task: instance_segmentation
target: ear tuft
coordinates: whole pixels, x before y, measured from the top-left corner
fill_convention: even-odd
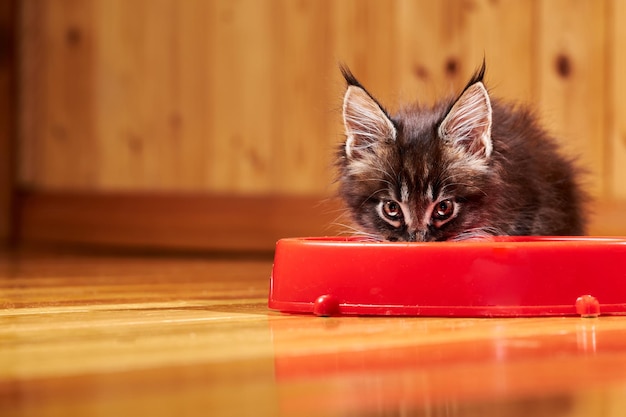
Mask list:
[[[373,147],[382,142],[396,139],[396,129],[392,122],[376,100],[372,98],[362,86],[358,84],[349,84],[344,97],[343,106],[343,116],[346,138],[345,148],[347,157],[350,158],[357,157],[364,152],[370,151]]]
[[[439,135],[445,141],[455,146],[461,146],[467,152],[476,156],[487,158],[491,156],[493,144],[491,139],[492,111],[489,95],[483,83],[479,81],[468,86],[451,108],[439,128]]]

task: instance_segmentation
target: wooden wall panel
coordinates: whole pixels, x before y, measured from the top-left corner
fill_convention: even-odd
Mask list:
[[[601,196],[609,192],[605,158],[607,153],[606,101],[609,54],[619,54],[619,46],[608,51],[607,32],[609,0],[594,2],[563,0],[549,2],[400,0],[393,2],[360,1],[218,0],[161,1],[135,0],[27,0],[22,4],[24,37],[21,178],[23,184],[44,188],[152,190],[176,190],[251,193],[271,192],[305,194],[329,192],[333,146],[341,140],[340,107],[343,85],[336,64],[344,61],[376,96],[393,109],[406,100],[432,101],[437,96],[460,89],[485,55],[488,61],[488,80],[494,94],[520,101],[536,101],[547,123],[594,171],[593,189]]]
[[[622,121],[626,106],[624,86],[625,7],[618,0],[584,1],[399,0],[388,2],[372,0],[267,0],[24,0],[21,4],[21,53],[19,126],[20,138],[19,181],[22,187],[41,191],[124,192],[179,192],[233,195],[292,195],[315,197],[333,193],[333,151],[342,138],[340,103],[345,86],[336,64],[345,62],[373,94],[392,110],[405,101],[419,100],[425,102],[460,89],[485,56],[488,64],[487,81],[494,96],[534,104],[549,129],[591,169],[590,183],[594,194],[615,207],[624,207],[613,199],[626,199],[626,136]]]
[[[96,102],[93,79],[95,63],[93,53],[95,48],[93,10],[93,3],[79,0],[62,0],[51,2],[43,2],[28,0],[23,3],[22,48],[22,70],[25,76],[21,80],[21,112],[26,113],[22,116],[21,129],[21,179],[25,184],[43,187],[97,187],[99,150],[97,146],[94,113]]]
[[[210,187],[219,191],[230,189],[246,192],[250,191],[265,192],[271,187],[272,139],[275,133],[274,116],[277,109],[272,106],[272,96],[276,87],[274,76],[276,51],[274,27],[271,20],[274,4],[249,0],[232,2],[225,0],[215,2],[214,29],[211,37],[212,53],[210,59],[213,73],[210,82],[212,122],[207,139],[211,141],[213,151],[209,158],[212,172]],[[277,154],[276,163],[281,164],[284,156]]]
[[[626,2],[619,0],[612,0],[607,11],[609,22],[609,51],[611,67],[608,76],[609,86],[608,91],[609,97],[607,109],[607,118],[609,133],[608,137],[609,142],[606,148],[605,167],[604,172],[608,185],[608,195],[614,198],[626,200],[626,24]],[[626,223],[626,211],[623,215]]]
[[[483,55],[486,59],[488,66],[486,78],[491,93],[495,96],[522,103],[532,103],[534,90],[533,61],[537,37],[534,22],[537,13],[534,1],[498,1],[482,0],[468,3],[473,5],[466,10],[465,29],[457,35],[461,41],[464,60],[468,62],[461,75],[466,81],[467,73],[477,66]]]
[[[13,219],[14,215],[13,204],[13,193],[15,185],[15,171],[16,119],[17,115],[16,106],[17,67],[15,42],[16,38],[16,26],[15,22],[16,10],[16,1],[10,1],[0,2],[0,248],[9,243],[13,236]]]
[[[138,188],[142,187],[165,188],[174,183],[189,170],[176,170],[181,153],[187,155],[190,142],[181,139],[180,113],[193,110],[182,107],[181,100],[184,93],[183,85],[195,84],[199,94],[206,94],[197,83],[205,78],[181,71],[181,67],[191,65],[193,60],[182,61],[178,54],[183,52],[182,46],[187,39],[180,39],[186,34],[194,34],[194,21],[190,19],[188,31],[176,30],[180,26],[179,17],[182,8],[170,2],[126,1],[94,1],[97,17],[97,28],[96,83],[94,87],[94,95],[97,103],[96,120],[96,136],[100,149],[100,167],[97,188]],[[185,119],[185,123],[204,120],[202,115],[192,113],[194,121]],[[195,157],[190,157],[186,163],[191,167],[195,167]],[[196,148],[192,154],[202,158],[201,149]],[[194,184],[194,177],[186,176],[187,182]],[[198,140],[191,144],[203,144]],[[197,45],[198,39],[190,44]]]
[[[328,166],[333,144],[337,139],[330,127],[335,121],[328,104],[332,102],[326,74],[335,64],[332,55],[328,53],[332,26],[329,15],[331,1],[307,1],[303,2],[274,2],[269,20],[273,30],[272,49],[274,60],[266,79],[271,80],[265,92],[253,106],[266,107],[264,101],[270,104],[264,117],[269,125],[268,137],[270,141],[264,168],[268,175],[267,190],[293,194],[320,193],[329,189],[330,178],[321,170]],[[254,133],[253,140],[263,140]],[[260,83],[267,82],[261,78]]]
[[[603,176],[608,134],[606,127],[606,99],[610,86],[606,83],[607,63],[606,32],[606,1],[580,1],[559,0],[553,1],[539,2],[538,32],[540,36],[535,58],[537,71],[537,104],[549,129],[557,134],[572,155],[580,155],[582,163],[590,170],[589,182],[592,190],[596,196],[606,195],[606,180]]]
[[[380,100],[390,107],[396,107],[400,76],[398,61],[402,56],[397,34],[398,30],[399,2],[381,2],[374,0],[364,1],[330,1],[328,15],[331,25],[327,38],[329,42],[325,52],[332,60],[326,70],[324,83],[332,88],[330,99],[339,123],[343,92],[345,91],[345,84],[339,75],[337,65],[341,63],[348,65],[357,78]]]
[[[99,40],[96,93],[98,105],[97,120],[97,134],[102,156],[99,183],[101,189],[132,189],[189,190],[200,189],[211,183],[211,171],[224,168],[223,178],[231,176],[224,164],[232,161],[232,154],[217,147],[212,138],[224,132],[210,132],[210,126],[215,124],[211,110],[212,99],[219,94],[212,90],[211,81],[216,77],[227,86],[231,80],[219,73],[218,60],[211,61],[210,32],[216,25],[210,18],[217,7],[213,2],[199,1],[171,2],[172,1],[96,1]],[[234,87],[231,95],[222,94],[221,100],[215,100],[215,108],[227,107],[238,90]],[[229,137],[223,137],[217,144],[229,145]],[[218,125],[223,126],[231,121],[224,119]],[[221,153],[222,160],[211,157]]]
[[[466,79],[483,57],[480,55],[469,68],[465,68],[466,63],[462,58],[459,34],[462,17],[466,11],[463,6],[450,8],[449,2],[412,1],[406,0],[398,3],[396,28],[397,56],[395,68],[400,77],[399,88],[402,93],[401,102],[416,100],[421,102],[430,103],[443,94],[448,94],[456,91],[463,86],[463,77],[459,74],[464,72]]]
[[[17,171],[19,184],[23,187],[28,187],[35,182],[42,164],[38,162],[38,154],[41,150],[38,144],[38,138],[42,137],[44,122],[44,112],[45,104],[43,98],[44,81],[42,75],[45,50],[42,46],[45,38],[42,19],[45,14],[44,4],[31,0],[25,0],[20,3],[20,9],[18,25],[19,47],[19,71],[18,92],[19,98],[17,119],[18,123],[18,144],[19,150]]]
[[[457,93],[466,83],[470,76],[480,65],[484,56],[488,63],[487,81],[493,94],[516,101],[531,101],[533,89],[532,58],[535,38],[533,23],[535,9],[532,2],[514,2],[510,1],[496,2],[486,0],[469,2],[451,1],[434,2],[406,0],[397,3],[396,45],[398,53],[394,70],[400,77],[398,88],[403,92],[403,100],[416,100],[431,102],[444,94]]]

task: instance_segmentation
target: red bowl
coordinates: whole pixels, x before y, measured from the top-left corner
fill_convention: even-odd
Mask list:
[[[589,316],[626,314],[626,238],[600,237],[499,237],[489,241],[409,243],[369,242],[354,238],[326,237],[281,239],[277,244],[270,286],[269,307],[278,311],[323,315],[374,315],[492,317],[553,316],[579,315]]]

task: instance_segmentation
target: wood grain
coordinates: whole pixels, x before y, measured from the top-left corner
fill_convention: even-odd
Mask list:
[[[462,41],[462,56],[466,64],[461,72],[464,83],[468,72],[478,67],[481,57],[486,59],[488,70],[486,76],[486,81],[492,95],[516,102],[530,104],[534,103],[533,89],[535,78],[532,68],[537,56],[536,47],[538,34],[536,29],[537,11],[533,2],[499,1],[481,0],[470,4],[466,13],[464,30],[458,36]]]
[[[23,46],[21,55],[24,77],[20,77],[20,146],[24,142],[21,154],[25,160],[20,170],[24,183],[34,183],[43,187],[64,184],[69,187],[85,188],[98,182],[98,164],[100,157],[98,148],[94,113],[98,100],[94,93],[94,76],[95,70],[94,51],[96,47],[94,32],[93,1],[61,0],[52,2],[26,1],[22,7],[22,28]]]
[[[13,237],[13,194],[16,187],[16,177],[15,172],[16,158],[17,110],[16,106],[17,90],[17,69],[16,44],[17,30],[15,18],[17,7],[15,1],[5,1],[0,4],[0,247],[6,245]]]
[[[424,102],[431,102],[446,94],[455,94],[466,85],[469,76],[480,66],[484,57],[488,63],[487,81],[494,95],[528,103],[532,97],[532,67],[535,36],[532,23],[536,17],[531,3],[478,1],[468,2],[434,2],[409,0],[397,2],[396,34],[392,43],[397,44],[394,71],[399,79],[397,88],[405,92],[404,101],[413,101],[417,99]]]
[[[22,253],[0,255],[0,413],[4,416],[109,415],[203,415],[308,416],[379,415],[528,416],[615,417],[626,412],[626,319],[622,317],[495,319],[380,317],[321,318],[272,312],[266,306],[271,261],[230,261],[193,258],[78,257],[61,253]]]
[[[599,197],[610,196],[606,188],[607,178],[603,177],[607,147],[609,139],[606,123],[607,97],[611,87],[606,83],[607,59],[609,52],[605,46],[607,42],[606,2],[580,2],[564,0],[560,1],[538,2],[538,28],[540,35],[538,42],[538,52],[535,58],[537,73],[537,94],[536,99],[547,127],[557,136],[570,155],[579,156],[584,166],[590,170],[591,174],[589,182],[594,195]]]
[[[626,28],[622,23],[626,17],[626,4],[618,0],[610,2],[607,11],[608,16],[609,44],[611,61],[608,77],[610,85],[607,110],[607,122],[609,130],[609,142],[607,146],[607,154],[605,160],[605,176],[608,180],[607,186],[611,195],[621,199],[626,199],[626,150],[626,80],[623,76],[626,72],[626,53],[623,46],[626,42]]]
[[[20,161],[20,184],[44,189],[217,192],[221,193],[318,195],[331,193],[333,147],[342,139],[339,113],[343,84],[336,64],[346,62],[367,87],[391,109],[406,101],[430,102],[444,94],[458,91],[485,56],[489,67],[487,79],[494,95],[534,104],[552,132],[593,170],[592,188],[599,198],[623,197],[624,176],[620,174],[622,143],[613,132],[623,106],[615,89],[621,76],[620,5],[615,0],[534,2],[452,0],[447,2],[404,0],[384,4],[376,1],[240,1],[202,0],[176,1],[70,0],[28,0],[20,3],[23,47],[21,56]]]

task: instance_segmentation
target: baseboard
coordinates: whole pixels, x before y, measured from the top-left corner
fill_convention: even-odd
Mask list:
[[[84,247],[101,247],[156,250],[199,251],[272,251],[277,240],[284,237],[333,235],[346,231],[339,225],[341,209],[337,201],[320,196],[256,196],[165,194],[68,192],[22,192],[17,194],[17,229],[18,243],[22,245],[72,245]],[[626,236],[626,201],[602,201],[595,204],[588,234],[607,236]]]
[[[323,197],[301,196],[249,196],[186,194],[93,193],[89,192],[22,192],[17,195],[18,219],[17,232],[19,245],[36,245],[47,244],[156,249],[227,251],[265,251],[273,249],[278,239],[290,236],[308,236],[333,235],[339,232],[339,227],[333,225],[340,213],[339,205],[336,201]]]

